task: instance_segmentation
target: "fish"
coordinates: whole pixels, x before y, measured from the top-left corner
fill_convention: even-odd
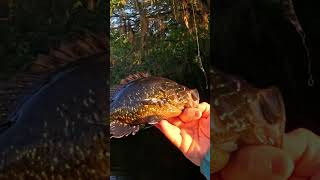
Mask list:
[[[212,68],[210,72],[210,89],[211,119],[210,128],[212,149],[211,152],[211,174],[218,172],[226,166],[232,153],[236,151],[240,148],[247,145],[267,145],[279,148],[282,146],[282,141],[285,129],[286,119],[285,108],[281,92],[278,88],[274,86],[263,88],[256,88],[247,81],[242,78],[219,71],[218,69]]]
[[[129,76],[121,81],[120,86],[112,96],[110,108],[110,130],[111,138],[121,138],[130,134],[135,135],[140,129],[157,124],[161,120],[179,116],[185,107],[198,107],[200,98],[197,89],[191,89],[172,80],[165,78],[151,75],[147,73],[141,73],[141,72]]]
[[[96,124],[107,123],[106,119],[108,106],[105,102],[107,95],[105,91],[107,77],[105,69],[108,52],[106,40],[106,35],[86,34],[73,34],[77,37],[61,43],[59,47],[50,50],[49,54],[39,54],[36,60],[17,75],[4,86],[0,86],[0,91],[8,94],[0,94],[0,103],[5,108],[0,135],[0,179],[108,179],[110,175],[110,169],[109,160],[110,156],[109,139],[109,128]]]

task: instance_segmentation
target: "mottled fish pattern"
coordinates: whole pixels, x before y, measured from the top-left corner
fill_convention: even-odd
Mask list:
[[[224,73],[213,68],[210,73],[211,87],[210,86],[211,98],[211,142],[213,146],[212,152],[211,169],[211,173],[214,173],[222,169],[227,164],[231,152],[236,151],[240,146],[247,145],[261,145],[259,144],[269,145],[277,147],[281,147],[282,143],[282,138],[284,131],[286,118],[285,117],[285,109],[280,91],[274,87],[263,89],[259,89],[255,88],[242,79]]]
[[[167,119],[171,117],[175,117],[179,115],[185,107],[197,107],[199,103],[199,95],[197,89],[190,89],[171,80],[161,77],[152,76],[142,73],[137,73],[139,74],[132,75],[121,82],[122,86],[112,95],[110,110],[110,131],[111,137],[119,138],[133,134],[133,135],[146,125],[154,125],[162,119]]]
[[[0,139],[0,179],[59,179],[108,179],[110,174],[109,160],[110,154],[108,133],[110,128],[100,124],[106,124],[107,109],[105,84],[107,79],[106,71],[107,47],[105,35],[98,35],[78,34],[69,41],[61,43],[60,47],[53,48],[48,55],[39,55],[36,61],[29,66],[26,71],[20,73],[12,79],[0,86],[0,93],[3,118]]]

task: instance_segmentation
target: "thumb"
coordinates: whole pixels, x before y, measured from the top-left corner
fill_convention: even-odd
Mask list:
[[[289,155],[280,149],[272,147],[266,146],[249,146],[241,149],[230,159],[230,163],[222,170],[221,175],[225,180],[247,180],[251,179],[268,180],[281,180],[288,179],[292,173],[294,168],[294,164]]]
[[[320,172],[320,137],[312,132],[308,130],[304,129],[297,129],[289,133],[284,136],[284,142],[283,147],[284,151],[288,153],[295,162],[295,170],[294,174],[295,176],[304,177],[309,177],[317,173],[320,175],[319,170]]]

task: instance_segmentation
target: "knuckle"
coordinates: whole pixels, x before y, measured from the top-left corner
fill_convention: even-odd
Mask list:
[[[292,132],[294,134],[292,135],[299,136],[307,138],[305,139],[307,140],[320,138],[318,136],[311,131],[305,128],[299,128],[297,129]]]
[[[295,130],[294,129],[293,134],[298,135],[307,135],[311,132],[310,131],[304,128],[299,128]]]

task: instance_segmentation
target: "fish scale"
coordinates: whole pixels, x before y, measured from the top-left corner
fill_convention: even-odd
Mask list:
[[[109,161],[110,155],[108,129],[99,124],[105,124],[105,112],[107,108],[105,102],[105,87],[106,77],[104,71],[106,57],[108,53],[105,41],[107,37],[103,34],[94,36],[81,33],[81,40],[88,45],[82,47],[76,37],[59,45],[59,52],[69,52],[72,56],[72,62],[68,59],[59,59],[63,57],[58,51],[51,51],[52,55],[39,55],[35,61],[12,78],[0,84],[0,107],[1,111],[0,128],[0,179],[98,179],[104,179],[109,177]],[[92,38],[93,42],[83,40]],[[83,51],[78,54],[78,50]]]
[[[268,145],[281,148],[282,144],[282,137],[284,133],[285,121],[286,122],[284,105],[280,91],[276,87],[271,87],[264,89],[259,89],[254,87],[244,80],[235,76],[232,76],[216,69],[213,69],[210,73],[212,86],[211,84],[210,90],[212,94],[211,99],[212,108],[211,108],[213,119],[211,122],[211,141],[213,148],[211,154],[215,162],[211,161],[211,173],[215,173],[224,168],[228,161],[230,154],[243,146],[248,145]],[[222,156],[220,157],[213,157],[215,156]]]

